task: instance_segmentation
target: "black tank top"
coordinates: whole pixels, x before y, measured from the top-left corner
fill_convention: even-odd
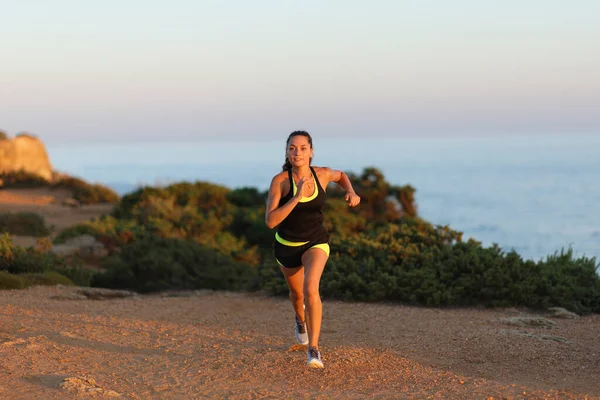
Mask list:
[[[294,242],[301,242],[313,240],[328,232],[323,225],[323,216],[322,209],[325,203],[326,198],[326,194],[319,181],[317,175],[312,167],[310,167],[311,172],[315,182],[316,197],[308,201],[306,197],[301,200],[294,208],[291,212],[280,224],[277,229],[277,232],[281,238]],[[290,184],[290,192],[280,199],[279,207],[287,203],[294,195],[295,184],[292,177],[292,172],[289,168],[288,173]]]

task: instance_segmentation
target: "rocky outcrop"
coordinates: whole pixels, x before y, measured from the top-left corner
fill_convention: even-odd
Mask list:
[[[567,310],[567,309],[559,307],[550,307],[548,310],[550,313],[549,317],[555,318],[570,319],[576,319],[580,317],[578,314],[572,312]]]
[[[60,256],[68,256],[77,254],[84,258],[102,258],[108,255],[108,253],[103,244],[99,242],[92,236],[88,234],[86,234],[75,237],[66,240],[64,244],[58,244],[53,246],[50,251]]]
[[[21,170],[37,175],[50,181],[53,177],[53,169],[51,164],[45,147],[42,141],[35,137],[25,134],[9,139],[0,139],[0,173],[7,172],[15,172]]]

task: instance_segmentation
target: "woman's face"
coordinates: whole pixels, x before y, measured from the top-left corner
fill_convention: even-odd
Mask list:
[[[290,138],[287,145],[286,156],[287,154],[288,159],[293,166],[297,168],[306,165],[310,165],[310,161],[313,156],[313,149],[312,149],[307,136],[297,135]]]

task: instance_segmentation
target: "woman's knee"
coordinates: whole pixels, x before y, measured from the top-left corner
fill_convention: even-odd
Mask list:
[[[300,301],[304,299],[304,293],[302,290],[298,290],[295,288],[290,288],[289,295],[290,299],[293,301]]]
[[[317,283],[307,282],[304,286],[304,295],[308,300],[320,298],[318,281]]]

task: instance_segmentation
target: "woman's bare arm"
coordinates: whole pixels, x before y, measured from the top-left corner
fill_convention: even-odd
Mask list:
[[[304,184],[309,178],[303,178],[298,182],[297,189],[297,193],[286,203],[280,207],[278,207],[281,198],[282,188],[281,190],[282,180],[278,175],[272,179],[267,200],[265,220],[266,224],[269,229],[272,229],[279,225],[291,212],[300,200],[303,194]]]
[[[357,206],[360,202],[360,197],[356,194],[351,182],[348,176],[342,171],[329,168],[325,168],[326,173],[329,178],[329,182],[335,182],[346,191],[345,199],[349,206],[353,207]]]

